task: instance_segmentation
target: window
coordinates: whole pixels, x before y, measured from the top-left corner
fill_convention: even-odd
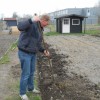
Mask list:
[[[90,9],[87,9],[87,16],[90,16]]]
[[[80,25],[80,19],[72,19],[72,25]]]
[[[64,24],[69,24],[69,19],[64,19]]]

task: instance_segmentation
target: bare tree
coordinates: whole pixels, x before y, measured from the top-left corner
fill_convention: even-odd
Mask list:
[[[16,12],[14,12],[12,16],[12,18],[18,18],[18,16]]]
[[[31,18],[32,16],[33,15],[25,14],[24,13],[23,18]]]

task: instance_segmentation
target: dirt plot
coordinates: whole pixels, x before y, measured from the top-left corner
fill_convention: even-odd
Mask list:
[[[71,72],[70,74],[72,75],[66,74],[69,73],[68,70],[69,69],[65,70],[64,69],[65,64],[67,66],[71,66],[69,65],[73,62],[69,60],[65,61],[61,59],[67,58],[68,60],[69,56],[67,54],[66,56],[62,54],[56,54],[54,50],[52,49],[50,49],[50,50],[52,54],[52,60],[53,68],[52,66],[53,73],[52,75],[50,67],[48,63],[48,59],[40,55],[38,57],[38,62],[39,78],[39,84],[41,92],[42,98],[44,100],[99,100],[100,98],[100,93],[98,92],[100,89],[100,88],[95,85],[93,85],[86,79],[80,75],[76,75],[78,74]],[[54,79],[53,81],[52,76],[53,74]]]
[[[53,69],[54,73],[53,73],[56,77],[55,82],[56,80],[56,84],[52,84],[49,86],[44,85],[43,80],[46,80],[45,76],[49,76],[52,74],[49,74],[50,70],[49,68],[47,72],[49,75],[45,74],[47,75],[44,74],[47,66],[43,67],[41,66],[44,64],[42,60],[41,58],[40,61],[42,64],[39,65],[40,67],[41,74],[43,78],[41,79],[40,77],[40,87],[43,94],[42,93],[43,100],[100,100],[100,37],[95,37],[87,35],[81,35],[77,36],[69,35],[67,36],[56,36],[46,37],[46,41],[50,46],[51,50],[53,48],[55,51],[52,56],[53,56],[52,61],[53,59]],[[63,61],[67,62],[64,64],[61,62]],[[60,56],[58,56],[59,53]],[[62,56],[63,54],[64,56],[64,57]],[[55,55],[56,53],[57,55]],[[55,60],[54,58],[55,56]],[[59,74],[60,72],[60,76]],[[52,51],[51,52],[52,54]]]
[[[73,72],[79,74],[77,75],[81,75],[85,77],[91,81],[93,83],[99,84],[100,82],[100,73],[99,75],[100,71],[100,37],[97,37],[86,35],[81,36],[83,35],[76,36],[72,35],[68,36],[70,35],[65,36],[67,35],[63,36],[58,36],[46,37],[46,42],[51,45],[51,48],[54,48],[57,54],[69,55],[67,56],[69,56],[68,60],[67,58],[63,59],[66,60],[64,61],[71,60],[71,62],[72,62],[70,66],[66,66],[65,64],[64,70],[68,69],[70,75],[70,72]],[[68,72],[67,73],[68,75]]]

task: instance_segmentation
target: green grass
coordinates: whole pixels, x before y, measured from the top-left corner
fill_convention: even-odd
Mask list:
[[[17,79],[17,81],[10,84],[9,87],[9,91],[12,91],[12,95],[9,95],[8,98],[7,96],[5,100],[21,100],[19,96],[19,92],[18,94],[19,90],[19,81]],[[34,94],[31,92],[27,92],[27,96],[29,97],[29,100],[42,100],[40,95],[38,94]],[[36,83],[35,82],[35,84],[36,84]],[[35,85],[35,87],[36,87],[36,86]]]
[[[55,32],[50,32],[43,34],[47,36],[57,35],[61,35],[61,33]]]
[[[49,32],[47,33],[43,34],[47,36],[51,36],[64,35],[81,35],[85,33],[63,33],[53,32]]]
[[[29,98],[29,100],[42,100],[40,96],[38,95],[36,96],[32,94],[27,94]],[[12,96],[9,97],[4,100],[21,100],[19,96],[18,95],[14,95],[14,97],[12,93]]]
[[[50,32],[43,34],[46,36],[51,36],[64,35],[82,35],[86,34],[91,35],[99,35],[100,37],[100,30],[86,30],[84,34],[84,32],[80,33],[62,33],[54,32]]]
[[[13,92],[10,94],[13,94],[8,96],[8,98],[7,96],[5,100],[21,100],[19,96],[19,85],[20,81],[19,83],[19,77],[18,79],[14,80],[16,79],[12,80],[12,82],[13,83],[9,84],[8,89],[9,87],[9,91]],[[39,94],[34,94],[31,92],[27,92],[27,96],[29,97],[29,100],[42,100],[41,97],[41,95]],[[39,88],[37,86],[37,81],[35,80],[34,84],[35,82],[35,88]]]
[[[10,58],[9,58],[8,54],[5,54],[0,60],[0,64],[5,64],[9,62],[10,62]]]
[[[10,50],[14,50],[17,46],[17,41],[15,42],[11,45]]]
[[[29,98],[29,100],[42,100],[40,95],[36,95],[32,93],[27,93],[27,94]]]
[[[86,30],[85,34],[100,34],[100,30]]]

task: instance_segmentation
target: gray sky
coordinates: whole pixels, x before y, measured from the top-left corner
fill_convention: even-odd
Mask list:
[[[35,13],[40,14],[52,12],[58,10],[69,8],[76,8],[74,7],[79,8],[90,7],[94,7],[96,4],[97,6],[97,4],[99,0],[1,0],[0,3],[0,15],[6,17],[11,17],[13,13],[14,12],[16,12],[18,15],[22,16],[24,14],[29,14],[33,15]]]

